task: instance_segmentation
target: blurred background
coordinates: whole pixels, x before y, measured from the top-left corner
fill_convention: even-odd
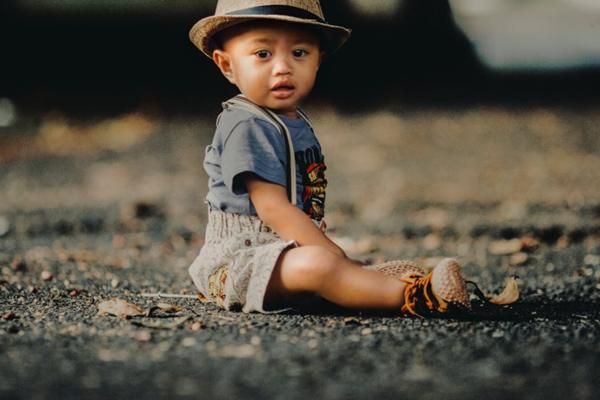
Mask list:
[[[201,392],[211,398],[303,398],[435,398],[553,398],[596,399],[598,395],[600,251],[600,0],[321,0],[328,21],[353,28],[351,41],[322,65],[316,88],[304,106],[318,132],[325,157],[328,182],[326,216],[329,236],[357,260],[413,259],[430,269],[446,256],[459,257],[465,276],[476,281],[486,293],[498,292],[505,278],[517,275],[523,301],[482,321],[382,319],[244,315],[219,311],[191,300],[179,303],[196,315],[183,325],[138,327],[127,320],[96,316],[99,299],[126,298],[153,311],[156,298],[141,299],[139,292],[195,293],[187,269],[202,247],[206,222],[207,178],[202,166],[205,146],[211,142],[220,103],[236,93],[207,58],[190,43],[187,32],[197,20],[212,13],[217,1],[189,0],[0,0],[0,398],[65,398],[113,397],[120,391],[130,398],[187,397]]]
[[[354,36],[345,48],[325,63],[315,95],[319,98],[369,105],[378,97],[419,104],[447,104],[518,101],[571,103],[595,99],[600,78],[600,3],[594,0],[327,0],[322,3],[328,20],[354,29]],[[203,0],[139,0],[135,1],[81,0],[4,0],[0,6],[0,24],[3,37],[0,94],[9,99],[20,109],[47,109],[52,106],[80,109],[125,109],[144,101],[177,110],[196,112],[200,103],[232,91],[224,80],[218,78],[212,65],[188,42],[187,32],[196,20],[213,12],[216,1]]]
[[[448,201],[524,201],[593,203],[599,199],[599,161],[600,3],[596,0],[322,0],[325,14],[330,22],[354,28],[349,43],[324,63],[316,89],[306,106],[318,127],[326,148],[342,141],[349,146],[344,153],[333,147],[327,152],[333,189],[333,200],[364,204],[365,187],[383,194],[375,200],[385,204],[377,210],[391,210],[395,201],[413,199]],[[188,30],[196,20],[213,12],[216,2],[196,0],[3,0],[0,6],[1,57],[0,80],[0,182],[4,187],[4,208],[47,205],[50,197],[60,206],[92,196],[100,182],[111,187],[93,199],[109,202],[119,200],[119,181],[125,196],[171,197],[186,191],[182,186],[165,188],[161,180],[150,180],[148,170],[162,171],[165,180],[189,171],[188,193],[196,208],[206,191],[201,167],[203,147],[209,142],[221,101],[236,93],[215,68],[188,40]],[[64,170],[65,157],[88,162],[83,170]],[[61,187],[70,186],[69,194],[59,196],[55,165],[60,165]],[[98,167],[90,157],[113,157],[113,163]],[[27,160],[45,160],[42,166],[21,169]],[[129,157],[139,151],[149,158],[147,166],[140,157]],[[154,154],[151,138],[161,151]],[[160,156],[172,160],[160,165]],[[179,164],[178,173],[168,162]],[[128,165],[117,172],[116,164]]]

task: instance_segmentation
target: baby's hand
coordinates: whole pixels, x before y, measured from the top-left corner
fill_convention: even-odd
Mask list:
[[[384,257],[378,256],[374,258],[367,258],[361,263],[365,266],[373,265],[382,263],[386,261]]]
[[[327,227],[327,225],[324,219],[323,218],[320,222],[319,226],[320,230],[324,233],[326,233]]]
[[[371,264],[370,263],[369,260],[359,260],[348,257],[347,257],[349,261],[362,267],[362,266],[366,266]]]

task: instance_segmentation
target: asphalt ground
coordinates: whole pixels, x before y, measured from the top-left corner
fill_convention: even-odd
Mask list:
[[[429,268],[445,255],[459,258],[464,274],[488,293],[499,293],[508,276],[518,276],[521,299],[511,306],[489,307],[472,298],[473,314],[426,320],[345,310],[320,302],[274,316],[224,311],[194,299],[163,299],[141,296],[145,293],[195,294],[186,270],[202,245],[206,211],[202,202],[207,182],[201,167],[203,148],[210,139],[214,117],[176,118],[138,113],[84,121],[55,113],[22,121],[0,137],[0,399],[159,398],[353,399],[374,398],[594,399],[600,396],[600,159],[597,110],[532,109],[396,110],[360,115],[346,115],[320,104],[311,108],[328,163],[329,186],[327,212],[331,234],[354,257],[377,261],[396,258],[416,259]],[[97,314],[99,304],[113,297],[126,300],[153,313],[128,319]],[[181,306],[176,313],[166,313],[155,306],[165,302]]]

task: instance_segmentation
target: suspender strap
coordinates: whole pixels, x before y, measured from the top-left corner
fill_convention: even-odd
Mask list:
[[[286,174],[287,192],[289,200],[292,204],[296,205],[297,197],[296,167],[295,156],[291,134],[283,121],[272,111],[266,108],[261,107],[255,104],[240,94],[223,103],[223,107],[236,107],[263,118],[275,126],[282,136],[286,146],[286,160],[288,167]],[[299,110],[300,116],[312,127],[307,117],[303,112]]]

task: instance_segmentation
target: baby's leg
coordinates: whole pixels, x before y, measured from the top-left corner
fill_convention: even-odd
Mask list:
[[[339,256],[320,246],[307,246],[289,249],[282,254],[277,263],[267,289],[266,304],[285,304],[301,293],[317,293],[322,297],[341,306],[358,309],[400,309],[404,301],[404,289],[406,284],[396,279],[375,271],[367,270],[348,259]]]

